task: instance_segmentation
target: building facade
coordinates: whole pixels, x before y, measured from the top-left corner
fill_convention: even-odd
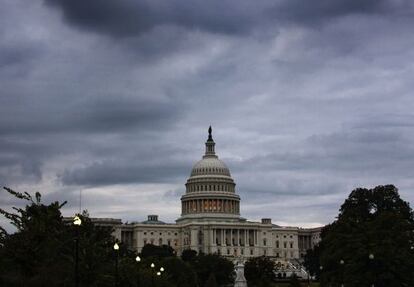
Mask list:
[[[236,185],[227,166],[215,153],[215,143],[212,137],[212,131],[210,127],[204,156],[193,166],[190,176],[185,184],[186,190],[181,199],[181,217],[173,224],[166,223],[159,220],[157,215],[149,215],[147,221],[122,224],[121,220],[111,219],[94,219],[98,223],[113,224],[115,237],[130,248],[139,251],[147,244],[162,245],[170,245],[179,256],[183,250],[190,249],[208,254],[215,253],[228,257],[237,257],[245,258],[259,256],[268,256],[283,261],[297,260],[303,257],[307,250],[313,247],[320,239],[321,228],[303,229],[305,228],[280,226],[273,224],[270,218],[264,218],[259,222],[248,221],[240,216],[240,198],[236,191]]]

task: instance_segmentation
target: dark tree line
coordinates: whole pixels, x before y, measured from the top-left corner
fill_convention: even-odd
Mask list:
[[[40,194],[36,193],[34,198],[28,193],[20,193],[4,187],[4,191],[17,198],[26,201],[27,205],[23,208],[13,208],[13,212],[8,212],[0,208],[0,213],[12,223],[18,230],[10,235],[2,226],[0,230],[0,286],[16,287],[25,286],[29,287],[46,286],[75,286],[75,239],[79,237],[79,272],[80,286],[97,286],[101,287],[114,286],[115,278],[115,258],[118,253],[119,287],[151,286],[153,281],[156,287],[192,287],[197,286],[204,287],[207,281],[218,286],[223,286],[232,282],[233,263],[216,255],[197,254],[192,251],[183,252],[183,259],[176,257],[171,246],[162,246],[146,245],[143,249],[141,254],[126,249],[121,242],[119,251],[113,249],[115,241],[111,234],[113,230],[96,227],[91,221],[86,213],[79,215],[83,224],[75,227],[70,221],[65,223],[60,210],[65,203],[54,202],[48,205],[42,203]],[[160,277],[155,274],[161,266],[165,269]],[[141,261],[135,261],[138,255]],[[153,262],[155,267],[151,268]]]
[[[408,203],[400,198],[397,188],[392,185],[378,186],[372,189],[360,188],[353,190],[340,209],[338,217],[334,222],[323,229],[321,242],[313,250],[309,250],[304,261],[309,271],[319,278],[322,286],[348,286],[353,287],[366,286],[387,287],[414,286],[414,215]]]
[[[305,261],[308,270],[320,280],[321,286],[362,286],[393,287],[414,286],[414,216],[409,204],[401,199],[396,188],[390,185],[367,189],[355,189],[341,207],[338,217],[334,222],[323,229],[321,243],[307,253]],[[111,235],[111,230],[98,228],[89,219],[87,213],[80,215],[82,223],[79,227],[64,221],[60,210],[65,203],[54,202],[48,205],[42,203],[40,194],[36,193],[34,197],[27,193],[19,193],[5,187],[4,191],[17,198],[26,201],[26,208],[15,208],[10,212],[0,209],[0,213],[10,221],[17,229],[16,233],[8,234],[4,228],[0,227],[0,286],[74,286],[75,279],[74,264],[75,237],[79,236],[79,274],[81,286],[114,286],[115,272],[115,262],[114,239]],[[156,287],[225,286],[232,283],[233,264],[226,259],[217,255],[203,255],[190,250],[184,251],[181,258],[176,257],[171,247],[147,245],[142,251],[140,263],[135,260],[138,254],[126,249],[121,242],[118,255],[119,263],[119,286],[150,286],[154,279],[154,270],[161,267],[165,267],[165,272],[156,279]],[[250,286],[269,286],[274,279],[272,261],[265,257],[251,258],[245,265],[245,274]],[[155,264],[155,269],[150,267],[151,262]],[[292,281],[291,285],[298,284]]]

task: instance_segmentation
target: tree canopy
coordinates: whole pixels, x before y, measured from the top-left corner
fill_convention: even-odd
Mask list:
[[[162,258],[174,256],[174,250],[171,246],[165,245],[158,246],[151,244],[145,244],[141,251],[141,256],[144,258],[153,257]]]
[[[197,274],[199,286],[204,286],[205,283],[213,273],[217,284],[217,285],[221,286],[226,285],[233,282],[233,278],[232,275],[234,270],[234,266],[232,262],[227,259],[216,254],[205,254],[201,253],[196,256],[193,260],[189,261],[190,265],[193,267]]]
[[[248,282],[249,286],[261,286],[265,285],[266,286],[270,284],[274,279],[274,273],[275,263],[268,257],[263,256],[259,257],[250,258],[245,264],[245,277]]]
[[[118,257],[119,275],[119,286],[131,287],[144,286],[151,286],[153,279],[157,287],[186,287],[203,286],[208,282],[209,286],[214,286],[214,281],[219,286],[223,286],[232,282],[233,265],[231,261],[217,255],[196,254],[196,252],[187,252],[187,262],[176,256],[170,246],[163,246],[145,245],[140,256],[142,261],[136,262],[137,253],[128,249],[121,242],[118,252],[113,249],[115,241],[111,234],[113,230],[103,229],[95,226],[88,216],[87,211],[79,215],[82,223],[79,227],[64,219],[60,210],[65,203],[54,202],[47,205],[42,203],[40,193],[36,193],[33,198],[28,192],[20,193],[7,188],[3,188],[7,193],[26,202],[25,208],[13,208],[13,213],[0,209],[0,214],[7,218],[18,229],[14,234],[8,234],[4,228],[0,228],[0,286],[6,286],[10,287],[19,286],[35,287],[40,286],[74,286],[75,278],[75,243],[77,238],[79,243],[79,274],[81,286],[101,287],[114,286],[115,276],[115,262]],[[161,266],[165,269],[160,276],[155,275]],[[152,263],[156,264],[154,268],[150,267]]]
[[[113,253],[111,249],[114,242],[110,230],[96,228],[85,214],[80,216],[82,221],[81,226],[76,227],[72,224],[65,223],[61,214],[60,209],[65,203],[54,202],[48,205],[42,204],[40,192],[35,194],[35,200],[28,192],[20,193],[7,188],[3,189],[12,195],[29,203],[23,208],[13,208],[15,213],[0,209],[0,213],[8,219],[17,228],[17,232],[9,234],[2,227],[2,235],[0,243],[0,286],[44,286],[48,285],[59,286],[70,286],[74,279],[74,258],[75,236],[79,238],[79,276],[84,284],[90,286],[107,286],[106,282],[112,282],[113,268],[106,262],[113,262]]]
[[[344,286],[373,286],[385,287],[414,286],[414,216],[409,204],[400,198],[397,188],[392,185],[378,186],[372,189],[360,188],[353,190],[340,209],[337,220],[323,229],[319,246],[306,257],[306,264],[311,271],[319,276],[323,286],[346,284]],[[320,267],[315,266],[318,260]]]

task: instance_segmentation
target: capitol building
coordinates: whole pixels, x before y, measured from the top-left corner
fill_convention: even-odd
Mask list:
[[[229,169],[224,162],[220,160],[215,151],[215,144],[210,126],[208,137],[205,146],[205,153],[202,157],[193,167],[185,186],[185,193],[181,198],[181,216],[173,223],[166,223],[159,220],[158,215],[149,215],[147,221],[122,224],[121,219],[93,219],[99,225],[112,227],[116,238],[130,248],[140,252],[145,244],[164,245],[171,246],[179,256],[185,249],[190,249],[208,254],[214,253],[233,258],[246,258],[260,256],[268,256],[276,260],[289,261],[301,259],[308,249],[312,248],[320,239],[321,228],[307,228],[280,226],[272,223],[271,218],[263,218],[260,223],[247,220],[240,215],[241,198],[237,193],[235,181],[232,177]]]

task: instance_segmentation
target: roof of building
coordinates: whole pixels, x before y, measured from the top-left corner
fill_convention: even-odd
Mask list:
[[[166,224],[165,222],[161,221],[158,220],[158,215],[148,215],[148,219],[145,221],[141,222],[141,224],[149,224],[162,225]]]

